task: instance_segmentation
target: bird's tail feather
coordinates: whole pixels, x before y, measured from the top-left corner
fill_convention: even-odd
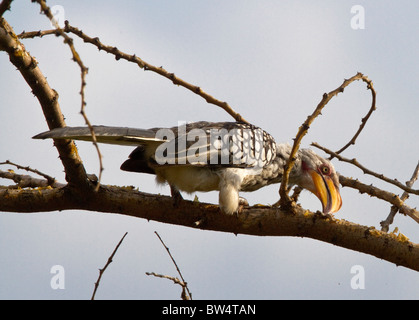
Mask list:
[[[121,145],[135,145],[151,143],[155,142],[160,143],[164,141],[155,137],[155,131],[151,130],[121,127],[101,126],[92,126],[98,143],[103,143]],[[34,136],[33,139],[45,139],[49,138],[56,139],[67,139],[76,140],[93,141],[93,140],[90,128],[86,127],[64,127],[62,128],[57,128]]]

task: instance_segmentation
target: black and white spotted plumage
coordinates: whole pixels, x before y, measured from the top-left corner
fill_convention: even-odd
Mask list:
[[[219,204],[222,211],[231,215],[239,209],[239,191],[254,191],[269,184],[281,182],[283,169],[292,148],[286,144],[277,144],[272,136],[265,131],[251,124],[231,122],[206,122],[202,121],[180,125],[172,128],[133,129],[129,128],[93,126],[98,142],[122,145],[137,145],[129,157],[121,166],[121,170],[144,173],[155,174],[157,182],[170,184],[173,195],[179,196],[178,191],[195,192],[219,191]],[[322,202],[324,213],[336,212],[341,206],[337,176],[332,164],[308,149],[303,149],[298,152],[296,162],[290,176],[290,185],[298,185],[315,193]],[[91,140],[90,130],[85,127],[66,127],[52,130],[33,137],[40,139],[50,138],[59,139]]]

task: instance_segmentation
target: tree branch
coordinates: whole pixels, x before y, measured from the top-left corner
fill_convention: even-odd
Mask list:
[[[361,123],[359,128],[355,134],[348,143],[336,152],[338,154],[342,153],[342,152],[350,146],[355,144],[357,138],[365,126],[372,113],[376,110],[376,92],[373,86],[372,82],[368,77],[358,73],[358,75],[362,75],[361,80],[367,83],[367,89],[371,91],[372,99],[371,106],[368,112],[365,117],[361,119]],[[329,160],[333,159],[332,155]]]
[[[155,233],[166,250],[174,265],[181,279],[178,283],[182,286],[183,290],[182,291],[182,298],[186,298],[183,300],[192,300],[192,295],[188,288],[187,283],[184,279],[182,274],[178,266],[169,249],[164,242],[158,233],[155,230]],[[174,281],[172,277],[166,277],[168,276],[165,277]],[[187,293],[186,295],[185,290],[186,288]],[[158,275],[153,274],[156,276]]]
[[[174,74],[167,71],[162,67],[156,67],[138,57],[134,54],[132,55],[122,52],[116,47],[103,44],[98,37],[90,37],[77,28],[70,25],[68,21],[65,21],[65,25],[64,32],[75,34],[82,39],[85,43],[89,43],[95,46],[100,50],[103,50],[108,53],[114,55],[116,60],[124,59],[125,60],[137,64],[142,70],[154,72],[168,79],[173,82],[173,84],[181,86],[189,90],[205,99],[207,103],[213,104],[223,109],[237,121],[248,123],[239,113],[235,112],[231,106],[227,102],[219,100],[207,93],[200,87],[185,81]],[[41,37],[45,35],[55,34],[54,30],[48,30],[44,31],[24,32],[18,36],[22,38],[32,38],[37,36]]]
[[[408,241],[406,237],[402,237],[380,231],[373,228],[360,225],[343,220],[324,218],[319,214],[297,207],[294,213],[277,208],[265,207],[245,207],[241,213],[237,216],[221,214],[218,206],[210,204],[190,201],[181,201],[178,207],[174,208],[172,197],[155,195],[136,191],[131,188],[124,188],[109,186],[101,186],[98,192],[92,191],[81,200],[66,188],[62,188],[31,190],[0,190],[0,211],[19,212],[36,212],[77,209],[101,212],[116,213],[139,218],[188,227],[225,232],[261,236],[287,236],[306,237],[330,243],[342,247],[365,253],[414,270],[419,271],[419,245]]]
[[[174,284],[179,284],[182,288],[181,299],[184,300],[192,300],[190,295],[187,294],[186,291],[188,287],[186,282],[184,282],[176,277],[168,276],[169,275],[158,274],[154,272],[145,272],[146,275],[166,279],[173,281]]]
[[[412,189],[412,188],[407,185],[402,184],[401,182],[396,179],[391,179],[387,177],[382,174],[377,173],[367,168],[358,162],[357,159],[353,158],[354,159],[349,159],[339,155],[337,152],[334,152],[322,146],[317,143],[313,142],[311,145],[322,150],[327,153],[341,161],[349,163],[357,167],[362,170],[364,174],[372,175],[373,176],[388,183],[392,184],[398,187],[408,193],[413,193],[411,194],[419,195],[419,190]]]
[[[11,170],[5,171],[0,170],[0,178],[8,179],[12,180],[17,184],[14,186],[10,186],[7,188],[33,188],[56,187],[64,187],[66,184],[61,184],[54,180],[52,181],[45,179],[41,179],[33,178],[32,176],[28,175],[17,174]]]
[[[296,156],[303,138],[307,133],[312,123],[321,113],[323,109],[333,97],[344,91],[345,88],[353,82],[357,80],[361,80],[367,83],[368,87],[367,88],[371,90],[373,94],[373,102],[370,111],[366,117],[364,118],[360,127],[355,135],[347,145],[340,150],[340,152],[347,148],[351,144],[353,144],[365,125],[370,115],[375,109],[375,90],[373,89],[372,82],[365,76],[359,72],[354,76],[345,80],[338,88],[328,93],[324,93],[323,97],[311,115],[307,117],[306,121],[300,126],[294,141],[290,155],[284,168],[284,172],[279,190],[280,198],[279,205],[287,207],[291,207],[292,203],[291,199],[288,194],[288,187],[289,175],[296,160]]]
[[[99,163],[99,174],[98,181],[96,186],[96,190],[99,188],[102,174],[104,169],[103,166],[102,155],[100,151],[96,136],[93,127],[86,114],[85,109],[86,103],[85,99],[85,95],[86,77],[88,72],[88,68],[84,64],[79,55],[74,45],[73,39],[66,34],[60,27],[57,22],[54,18],[49,7],[47,5],[45,0],[32,0],[39,3],[42,11],[49,19],[56,29],[55,34],[64,38],[64,43],[68,45],[73,57],[73,61],[75,61],[80,68],[81,78],[81,87],[80,91],[81,99],[81,106],[80,113],[82,116],[91,133],[92,137],[92,143],[94,146],[98,155]]]
[[[4,162],[0,163],[0,165],[10,165],[14,166],[18,169],[22,169],[27,171],[32,172],[45,178],[48,185],[54,185],[55,182],[56,184],[56,179],[44,173],[39,171],[40,170],[33,169],[28,166],[22,166],[18,164],[12,162],[8,160],[7,160]]]
[[[389,226],[393,221],[395,216],[399,210],[399,208],[393,205],[389,214],[386,220],[380,222],[380,223],[382,227],[381,231],[388,232],[389,228]],[[414,182],[418,179],[419,173],[419,161],[414,171],[410,180],[406,182],[406,186],[410,188],[413,186]],[[403,201],[407,200],[409,196],[409,194],[405,191],[400,198]]]
[[[13,0],[3,0],[0,4],[0,17],[2,17],[4,13],[8,10],[10,10],[11,4]]]
[[[386,191],[380,189],[371,185],[367,185],[357,180],[355,180],[339,175],[339,182],[345,187],[350,187],[358,190],[361,194],[366,193],[371,196],[376,197],[383,200],[388,202],[398,208],[400,212],[409,216],[417,222],[419,223],[419,211],[408,206],[396,195],[393,193]]]
[[[106,269],[113,261],[114,260],[112,260],[116,253],[118,249],[122,243],[128,232],[126,232],[120,240],[109,258],[108,258],[107,262],[103,268],[101,269],[99,269],[99,276],[96,283],[95,282],[94,290],[92,295],[91,300],[94,300],[96,292],[98,288],[103,274]]]
[[[4,18],[0,18],[0,51],[6,51],[13,65],[19,70],[26,81],[31,88],[33,93],[38,100],[41,106],[49,128],[51,129],[66,126],[60,107],[58,100],[58,93],[50,87],[46,79],[39,68],[37,62],[19,41],[11,26],[7,22]],[[77,186],[76,189],[81,191],[88,187],[88,181],[84,167],[73,142],[68,140],[55,140],[54,143],[58,151],[66,173],[66,179],[70,186]]]

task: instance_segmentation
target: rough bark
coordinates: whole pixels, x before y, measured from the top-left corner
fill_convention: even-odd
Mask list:
[[[212,204],[189,201],[181,201],[179,205],[174,207],[172,197],[144,193],[128,188],[109,186],[101,186],[98,192],[92,191],[84,194],[84,198],[74,193],[71,188],[44,188],[29,190],[0,190],[0,211],[21,212],[34,212],[57,211],[72,209],[77,209],[120,214],[177,225],[201,229],[259,236],[285,236],[306,237],[330,243],[342,247],[365,253],[414,270],[419,271],[419,245],[413,243],[401,234],[397,235],[380,231],[372,227],[364,226],[343,220],[326,218],[319,213],[314,213],[304,209],[297,207],[295,213],[285,212],[278,208],[258,206],[244,208],[237,216],[222,214],[217,206]]]

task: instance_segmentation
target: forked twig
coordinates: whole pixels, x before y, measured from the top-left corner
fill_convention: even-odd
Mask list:
[[[11,170],[5,171],[0,170],[0,178],[12,180],[17,184],[15,185],[11,185],[6,187],[0,186],[1,189],[12,189],[35,188],[60,188],[66,186],[66,184],[63,184],[56,181],[52,183],[48,180],[44,179],[35,178],[29,175],[24,175],[15,173]]]
[[[48,185],[52,185],[56,183],[56,179],[36,169],[33,169],[28,166],[22,166],[18,164],[12,162],[8,160],[4,161],[6,162],[1,162],[0,165],[12,165],[16,167],[17,169],[21,169],[25,170],[29,172],[32,172],[39,175],[43,177],[47,180]]]
[[[94,290],[92,295],[91,300],[94,300],[96,292],[98,288],[103,274],[106,269],[110,264],[119,247],[123,241],[128,232],[126,232],[121,239],[115,248],[104,267],[101,269],[99,269],[99,276],[95,284]]]
[[[382,227],[382,231],[388,232],[389,228],[389,225],[392,224],[395,216],[399,210],[399,208],[398,207],[393,205],[391,208],[390,212],[386,220],[381,221],[380,224]],[[406,186],[410,188],[418,178],[419,174],[419,161],[414,171],[410,180],[406,182]],[[409,196],[408,192],[405,191],[400,198],[403,201],[407,200]]]
[[[154,234],[155,233],[166,250],[170,257],[181,279],[180,281],[178,278],[163,275],[152,273],[148,273],[146,272],[147,275],[152,275],[157,277],[164,278],[172,280],[175,284],[178,284],[182,286],[182,296],[181,294],[182,299],[187,300],[192,300],[192,295],[188,288],[187,283],[184,279],[182,274],[168,247],[165,244],[159,234],[155,230]],[[187,296],[185,291],[185,290],[187,291]]]

